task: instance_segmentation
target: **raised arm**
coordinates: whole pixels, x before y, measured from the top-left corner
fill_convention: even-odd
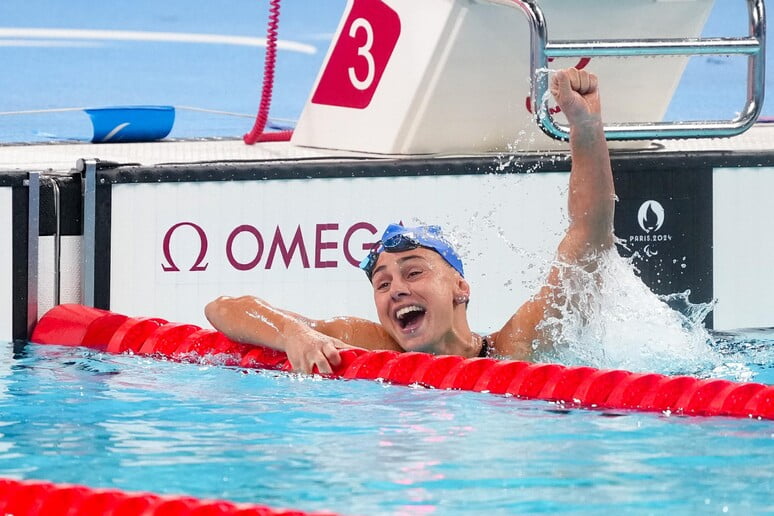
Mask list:
[[[339,349],[355,346],[371,349],[396,349],[394,342],[378,324],[363,319],[344,317],[323,321],[313,320],[289,311],[278,309],[258,297],[245,296],[241,297],[220,297],[205,306],[205,314],[212,326],[233,340],[249,344],[266,346],[286,353],[294,371],[310,373],[315,366],[321,374],[330,373],[340,362]]]
[[[615,195],[608,146],[604,135],[599,92],[596,75],[572,68],[555,73],[550,89],[570,124],[570,143],[572,166],[569,183],[568,206],[570,223],[567,232],[558,249],[559,261],[572,265],[584,265],[589,259],[594,260],[599,253],[613,246],[613,223]]]
[[[614,245],[613,224],[615,194],[608,148],[603,129],[600,98],[596,76],[585,71],[572,68],[558,72],[552,77],[551,92],[570,123],[570,145],[572,164],[569,182],[568,201],[569,226],[557,249],[557,264],[551,268],[545,284],[535,296],[525,303],[493,338],[496,350],[503,355],[520,359],[529,358],[533,351],[533,342],[540,339],[537,327],[546,317],[557,315],[553,308],[566,293],[561,290],[561,268],[582,267],[585,271],[594,272],[599,256]]]

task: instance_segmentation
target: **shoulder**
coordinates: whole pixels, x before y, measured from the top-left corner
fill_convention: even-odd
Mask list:
[[[506,325],[499,331],[494,332],[484,337],[486,343],[489,349],[488,356],[516,360],[530,360],[532,353],[531,341],[516,337],[518,333],[510,329],[508,323]]]
[[[371,350],[384,350],[403,351],[396,342],[380,324],[366,319],[343,316],[315,322],[314,328],[322,333],[339,339],[348,344]]]
[[[561,300],[562,294],[555,285],[557,281],[558,271],[554,266],[549,274],[548,282],[531,298],[523,303],[520,307],[498,332],[493,333],[495,352],[512,359],[521,360],[530,360],[537,346],[542,347],[550,346],[550,342],[545,341],[545,336],[538,326],[547,318],[558,316],[555,307]]]

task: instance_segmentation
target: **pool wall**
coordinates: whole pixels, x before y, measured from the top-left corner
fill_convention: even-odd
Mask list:
[[[565,210],[568,161],[559,155],[553,161],[527,155],[508,165],[491,158],[412,159],[363,160],[333,163],[295,163],[141,169],[121,168],[97,173],[97,218],[111,234],[97,242],[95,290],[98,305],[128,313],[155,313],[171,319],[205,324],[200,307],[217,295],[254,294],[314,318],[345,314],[374,318],[371,288],[357,265],[389,222],[440,224],[459,245],[474,290],[470,313],[475,325],[490,329],[502,324],[538,287],[566,225]],[[711,226],[698,221],[711,219],[711,168],[690,165],[679,174],[669,173],[677,163],[666,163],[661,170],[623,157],[616,159],[616,174],[620,199],[616,221],[618,234],[632,250],[651,254],[646,262],[651,286],[664,294],[691,288],[696,303],[711,300]],[[651,222],[640,216],[641,207],[654,200],[664,207]]]
[[[302,157],[244,162],[141,166],[82,161],[68,174],[41,174],[38,194],[30,196],[24,172],[8,173],[0,190],[0,212],[10,223],[0,237],[13,240],[12,259],[3,261],[1,338],[25,338],[36,317],[58,302],[82,302],[132,315],[148,314],[205,325],[201,307],[218,295],[256,294],[278,304],[317,318],[345,314],[373,317],[370,288],[357,264],[387,222],[440,223],[459,245],[473,289],[471,320],[483,330],[497,327],[538,287],[566,224],[567,155],[560,152],[545,155],[477,156],[446,158]],[[774,287],[774,274],[769,266],[771,226],[766,195],[771,188],[774,153],[757,150],[658,150],[614,151],[613,164],[618,197],[614,227],[624,256],[635,254],[634,262],[646,284],[660,295],[689,290],[692,303],[719,301],[706,324],[717,329],[771,326],[774,322],[765,309],[765,293]],[[39,199],[37,242],[27,237],[29,199]],[[754,128],[755,138],[768,137],[771,127]],[[37,262],[27,259],[30,244],[35,243]],[[29,295],[27,279],[37,282]],[[268,144],[271,150],[285,144]]]

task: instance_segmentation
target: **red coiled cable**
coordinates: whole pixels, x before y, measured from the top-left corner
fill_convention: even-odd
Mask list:
[[[268,120],[272,96],[277,52],[277,42],[280,7],[280,0],[270,0],[269,19],[266,41],[266,48],[262,94],[259,108],[254,125],[251,131],[243,136],[244,142],[249,145],[259,142],[274,141],[288,141],[292,135],[291,130],[268,133],[263,133]]]

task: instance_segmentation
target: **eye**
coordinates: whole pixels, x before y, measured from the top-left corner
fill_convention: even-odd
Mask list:
[[[390,283],[386,281],[381,281],[383,282],[379,282],[375,283],[375,289],[378,291],[383,291],[389,288]]]
[[[422,274],[423,271],[420,269],[412,269],[407,272],[406,277],[409,278],[414,278]]]

